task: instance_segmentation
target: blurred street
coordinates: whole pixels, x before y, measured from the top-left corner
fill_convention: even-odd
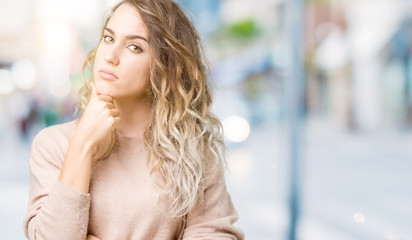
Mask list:
[[[409,225],[412,221],[412,187],[411,183],[412,157],[412,132],[349,133],[342,130],[330,123],[314,119],[306,124],[304,152],[303,158],[304,166],[302,205],[302,219],[299,236],[303,240],[334,239],[332,240],[368,239],[399,240],[412,238],[412,231]],[[284,239],[288,225],[288,215],[286,201],[287,181],[285,172],[287,167],[283,152],[283,133],[280,125],[266,125],[252,131],[248,140],[238,145],[230,146],[228,157],[231,173],[227,175],[228,188],[241,217],[236,225],[245,231],[246,239],[261,240]],[[3,149],[0,165],[0,190],[1,198],[0,239],[24,239],[22,222],[26,209],[28,193],[28,157],[29,141],[22,142],[14,131],[2,135],[0,142]]]
[[[29,169],[28,160],[31,141],[22,141],[18,132],[12,128],[10,129],[0,129],[0,143],[2,151],[0,159],[0,216],[0,239],[26,239],[23,230],[23,219],[26,213],[27,209],[29,190]]]
[[[283,0],[175,0],[188,12],[201,36],[210,70],[207,74],[213,91],[213,111],[222,123],[228,148],[227,158],[230,171],[227,175],[228,189],[241,218],[236,225],[245,231],[247,240],[412,240],[412,1],[408,0],[306,0],[287,1]],[[109,10],[119,0],[54,1],[24,0],[1,0],[0,5],[0,151],[0,239],[23,240],[23,219],[27,209],[29,178],[28,156],[33,136],[40,128],[71,120],[83,80],[90,81],[93,77],[89,69],[83,72],[82,67],[88,53],[99,43],[101,25]],[[295,219],[298,224],[295,232],[294,223]]]

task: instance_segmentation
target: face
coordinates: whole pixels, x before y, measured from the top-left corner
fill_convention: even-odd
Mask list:
[[[111,96],[116,99],[129,98],[137,98],[135,99],[145,98],[147,94],[146,90],[149,86],[150,60],[150,54],[148,40],[148,30],[138,12],[134,7],[128,4],[123,4],[116,9],[104,30],[102,39],[97,50],[93,70],[93,74],[97,89],[99,93]]]

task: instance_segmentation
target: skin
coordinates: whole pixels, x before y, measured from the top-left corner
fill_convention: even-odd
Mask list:
[[[151,110],[151,106],[147,99],[147,91],[149,86],[150,60],[151,56],[148,41],[148,30],[136,9],[128,4],[122,4],[115,12],[108,23],[104,33],[104,37],[96,53],[96,57],[93,71],[97,88],[99,93],[108,95],[113,97],[116,108],[120,111],[121,122],[116,129],[125,136],[143,138],[143,130],[149,119]],[[114,81],[107,81],[100,77],[98,72],[102,69],[108,69],[118,76],[120,80]],[[130,36],[139,37],[131,39]]]
[[[148,41],[148,31],[138,12],[134,7],[123,3],[113,14],[108,23],[102,39],[97,49],[93,72],[94,80],[91,84],[92,90],[91,98],[85,110],[68,148],[59,178],[60,182],[76,191],[83,193],[88,193],[92,169],[92,157],[96,147],[103,140],[114,130],[125,136],[131,137],[142,138],[144,130],[150,117],[151,106],[147,98],[147,90],[149,86],[150,62],[151,57]],[[106,75],[99,73],[102,68],[118,77],[114,81],[108,80]],[[98,240],[96,236],[88,235],[87,240]]]
[[[88,235],[86,240],[101,240],[99,239],[98,238],[94,236],[89,234],[90,235]]]

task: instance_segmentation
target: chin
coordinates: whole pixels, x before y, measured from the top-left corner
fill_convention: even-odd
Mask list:
[[[113,90],[113,87],[111,86],[107,86],[107,84],[103,83],[100,81],[96,81],[96,86],[97,90],[100,95],[106,95],[110,96],[114,98],[116,94]]]

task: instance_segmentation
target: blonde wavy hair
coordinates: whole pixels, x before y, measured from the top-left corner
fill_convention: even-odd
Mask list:
[[[164,195],[169,200],[166,215],[173,218],[183,217],[198,204],[202,203],[207,177],[223,171],[225,165],[225,149],[222,125],[216,116],[211,112],[212,98],[206,75],[207,69],[204,59],[203,50],[199,35],[188,17],[182,10],[177,3],[171,0],[125,0],[113,7],[111,14],[122,4],[126,3],[136,8],[148,28],[151,55],[149,99],[152,103],[152,114],[151,119],[144,133],[144,143],[148,150],[148,161],[152,173],[159,173],[165,184]],[[90,98],[91,93],[90,84],[84,79],[84,84],[80,90],[80,100],[77,106],[76,110],[84,111]],[[113,132],[108,140],[99,147],[100,154],[94,158],[98,160],[109,155],[115,141],[115,136]],[[97,47],[89,53],[83,68],[83,80],[85,70],[93,66]],[[104,27],[108,24],[110,17],[106,21]]]

